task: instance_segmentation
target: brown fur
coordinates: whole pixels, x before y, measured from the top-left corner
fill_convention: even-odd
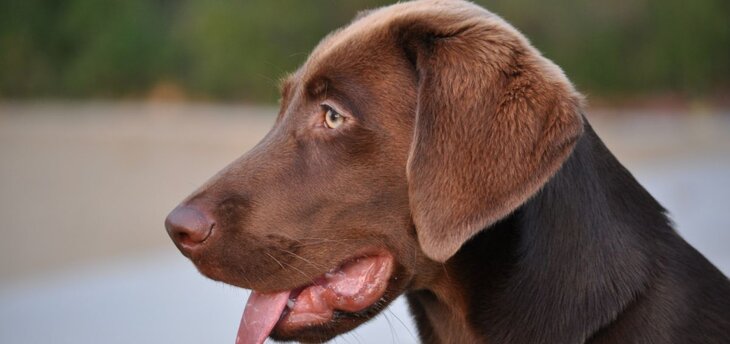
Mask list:
[[[579,96],[558,68],[539,55],[517,31],[493,14],[463,1],[429,1],[408,2],[372,11],[324,39],[301,68],[283,83],[282,109],[274,129],[256,148],[229,166],[189,198],[185,203],[212,209],[217,216],[217,234],[226,240],[213,241],[205,252],[191,258],[207,276],[248,288],[271,290],[297,287],[364,247],[385,247],[396,254],[403,276],[390,286],[392,297],[407,289],[421,289],[437,281],[438,262],[445,262],[472,235],[510,212],[540,187],[560,166],[580,133]],[[431,320],[444,326],[434,329],[442,339],[457,333],[467,335],[463,303],[435,302],[430,315],[451,321]],[[321,130],[320,102],[331,101],[349,120],[338,132]],[[433,291],[442,299],[459,298],[450,285]]]
[[[385,248],[394,254],[398,267],[382,302],[367,313],[371,317],[401,293],[410,292],[412,308],[421,318],[419,329],[425,343],[460,343],[488,341],[470,319],[470,291],[459,281],[460,267],[452,258],[470,238],[506,216],[533,196],[561,167],[582,135],[581,98],[559,68],[540,55],[519,32],[494,14],[468,2],[456,0],[422,0],[393,5],[365,13],[348,26],[328,36],[317,46],[303,66],[283,82],[281,109],[273,129],[260,144],[218,174],[185,201],[186,205],[206,209],[215,215],[216,227],[204,249],[188,254],[200,271],[212,278],[259,291],[285,290],[302,285],[356,253]],[[344,316],[330,325],[296,333],[273,333],[274,338],[322,341],[360,325],[366,318]],[[334,107],[347,118],[337,130],[323,127],[323,102]]]

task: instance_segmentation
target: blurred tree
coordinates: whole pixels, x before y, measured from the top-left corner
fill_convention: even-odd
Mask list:
[[[82,0],[2,0],[0,4],[0,97],[141,97],[160,84],[173,84],[195,98],[252,101],[272,101],[276,99],[276,81],[301,63],[318,40],[334,28],[344,25],[360,10],[390,3],[383,0],[245,0],[178,1],[168,0],[136,0],[114,1]],[[730,2],[726,0],[618,0],[609,2],[596,0],[485,0],[477,2],[504,17],[530,37],[535,45],[564,69],[580,88],[590,94],[606,95],[643,94],[658,92],[679,92],[692,96],[730,88]]]

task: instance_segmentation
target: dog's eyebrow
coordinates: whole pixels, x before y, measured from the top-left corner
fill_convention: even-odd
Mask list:
[[[307,94],[313,98],[318,98],[323,96],[326,97],[328,89],[328,83],[326,79],[322,78],[316,78],[309,81],[306,85]]]

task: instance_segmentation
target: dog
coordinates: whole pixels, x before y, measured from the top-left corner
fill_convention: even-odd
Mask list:
[[[664,209],[608,151],[583,115],[583,99],[559,67],[542,56],[522,34],[498,16],[470,2],[458,0],[419,0],[395,4],[360,14],[353,22],[323,39],[300,68],[282,81],[281,109],[270,132],[255,147],[210,179],[169,214],[165,227],[177,247],[207,277],[253,291],[244,311],[236,343],[261,343],[268,337],[284,341],[323,342],[357,327],[383,310],[395,297],[405,294],[422,343],[730,343],[730,281],[674,231]]]

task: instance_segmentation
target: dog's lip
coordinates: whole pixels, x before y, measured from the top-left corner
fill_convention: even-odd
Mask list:
[[[337,267],[321,275],[308,284],[289,290],[280,291],[275,293],[265,293],[254,291],[246,306],[253,309],[270,308],[267,314],[258,314],[262,322],[270,324],[257,329],[243,328],[239,331],[239,338],[260,338],[270,331],[290,334],[312,327],[324,325],[334,320],[336,314],[361,313],[368,310],[382,298],[385,293],[394,270],[395,260],[392,254],[384,250],[370,250],[347,259]],[[242,325],[247,317],[247,312],[243,313]],[[282,303],[287,296],[286,305]],[[261,330],[265,327],[272,330]],[[258,300],[264,300],[260,304]]]
[[[394,268],[394,257],[388,253],[380,253],[376,255],[357,256],[347,260],[342,264],[319,277],[312,284],[292,290],[288,303],[276,328],[289,331],[327,323],[333,319],[334,313],[356,313],[361,312],[369,308],[379,300],[385,292]]]

